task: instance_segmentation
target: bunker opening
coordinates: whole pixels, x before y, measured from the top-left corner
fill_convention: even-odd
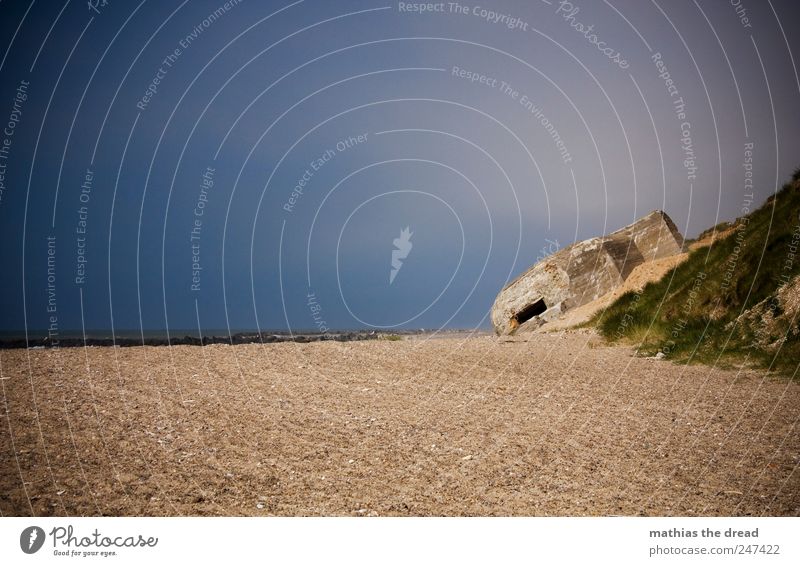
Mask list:
[[[534,317],[543,313],[547,310],[547,306],[543,299],[540,299],[527,306],[514,315],[512,319],[513,323],[517,326],[521,325]]]

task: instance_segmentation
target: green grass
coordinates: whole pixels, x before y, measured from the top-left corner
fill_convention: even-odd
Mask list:
[[[722,221],[714,227],[706,229],[695,238],[693,239],[686,239],[684,242],[684,249],[688,249],[688,246],[691,244],[709,237],[713,234],[722,232],[732,227],[734,223],[726,221]]]
[[[607,340],[637,344],[643,354],[651,355],[661,351],[669,358],[679,361],[717,364],[724,367],[744,362],[757,367],[770,367],[784,373],[792,373],[800,360],[800,334],[791,332],[778,353],[754,346],[755,329],[743,324],[731,324],[742,312],[765,299],[771,298],[775,315],[780,314],[775,295],[777,289],[785,280],[800,274],[800,253],[795,254],[792,263],[788,263],[792,234],[800,221],[800,169],[794,173],[793,180],[757,210],[737,221],[733,234],[709,246],[691,252],[687,260],[666,274],[660,281],[648,284],[640,293],[629,292],[622,296],[605,311],[590,321]],[[790,330],[786,324],[783,333]]]

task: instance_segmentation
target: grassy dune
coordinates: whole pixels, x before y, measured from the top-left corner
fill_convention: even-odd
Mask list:
[[[800,362],[800,326],[797,314],[800,260],[800,169],[787,184],[758,209],[731,224],[725,223],[711,229],[717,231],[734,228],[728,236],[691,253],[686,261],[667,273],[660,281],[648,284],[640,293],[628,292],[591,321],[606,339],[637,344],[642,353],[652,355],[661,352],[667,357],[678,361],[712,363],[727,365],[743,363],[794,375]]]

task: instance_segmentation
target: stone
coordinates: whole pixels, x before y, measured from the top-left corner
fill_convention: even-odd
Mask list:
[[[682,253],[683,238],[676,226],[665,212],[656,210],[628,226],[604,236],[577,242],[547,257],[531,267],[505,287],[498,295],[491,310],[491,319],[497,335],[507,335],[519,331],[532,330],[570,310],[594,300],[619,287],[635,267],[643,263]]]

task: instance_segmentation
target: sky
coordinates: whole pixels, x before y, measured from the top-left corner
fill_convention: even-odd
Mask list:
[[[800,166],[799,6],[794,0],[506,1],[426,4],[372,1],[100,1],[35,2],[0,0],[0,231],[0,332],[64,334],[154,331],[176,334],[248,330],[289,330],[486,328],[493,299],[507,282],[541,258],[573,242],[613,231],[656,209],[664,209],[687,237],[756,208]]]

